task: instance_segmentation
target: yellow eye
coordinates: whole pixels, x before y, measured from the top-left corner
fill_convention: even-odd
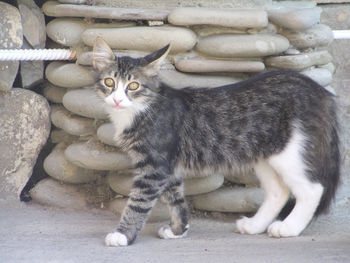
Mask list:
[[[105,85],[109,87],[113,87],[114,85],[114,80],[111,78],[108,78],[104,79],[104,81]]]
[[[132,90],[137,90],[139,87],[140,86],[139,83],[135,82],[131,82],[128,86],[129,89]]]

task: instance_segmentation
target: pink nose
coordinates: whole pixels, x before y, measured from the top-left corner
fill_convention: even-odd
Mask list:
[[[117,106],[123,101],[121,100],[120,100],[113,98],[113,100]]]

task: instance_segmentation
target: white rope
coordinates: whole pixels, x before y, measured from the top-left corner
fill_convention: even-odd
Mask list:
[[[0,50],[0,61],[13,61],[20,60],[22,61],[27,60],[31,61],[38,60],[71,60],[75,59],[76,52],[71,50],[65,49],[17,49],[13,50],[7,49],[9,50]]]

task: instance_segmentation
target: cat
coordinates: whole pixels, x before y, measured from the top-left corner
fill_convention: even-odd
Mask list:
[[[253,168],[266,194],[265,199],[255,215],[250,218],[244,217],[236,221],[237,232],[244,234],[258,234],[266,231],[270,237],[286,237],[297,236],[305,229],[312,219],[328,209],[333,198],[339,181],[339,168],[340,164],[335,97],[311,79],[298,73],[290,71],[275,71],[263,73],[242,82],[214,88],[186,88],[177,90],[159,81],[157,75],[161,65],[170,49],[168,45],[144,57],[137,58],[125,57],[116,58],[112,50],[103,39],[97,37],[93,49],[93,67],[97,75],[95,88],[104,105],[115,128],[115,143],[132,157],[135,168],[133,186],[116,232],[109,233],[105,239],[106,246],[124,246],[132,244],[138,233],[143,227],[152,208],[160,197],[168,204],[171,219],[170,224],[160,228],[158,233],[161,238],[167,239],[185,237],[189,228],[189,214],[184,195],[183,176],[190,171],[201,173],[233,172],[237,170]],[[295,199],[295,207],[282,222],[275,219],[292,195]]]

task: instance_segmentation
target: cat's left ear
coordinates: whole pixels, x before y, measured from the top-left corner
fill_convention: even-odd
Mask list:
[[[161,66],[169,52],[171,48],[170,44],[169,44],[164,47],[144,57],[145,60],[147,64],[143,67],[143,73],[149,77],[157,75],[158,72]]]
[[[93,67],[99,71],[101,72],[105,69],[114,61],[115,57],[115,56],[112,50],[106,42],[101,38],[97,38],[94,43],[93,50]]]

